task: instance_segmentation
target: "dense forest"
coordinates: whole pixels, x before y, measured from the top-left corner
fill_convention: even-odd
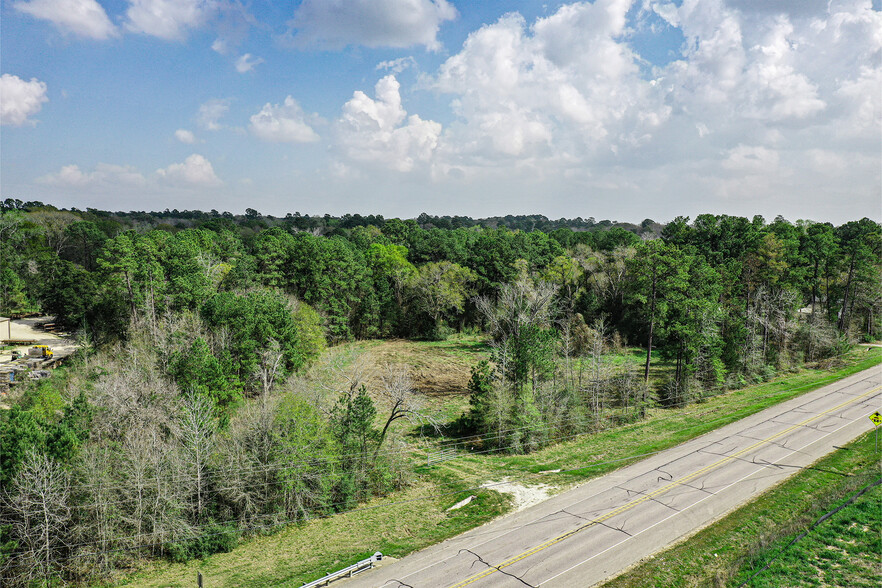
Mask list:
[[[143,556],[181,560],[230,549],[242,534],[342,511],[408,483],[408,466],[395,428],[405,422],[448,436],[472,436],[474,447],[524,453],[573,435],[641,418],[648,406],[680,406],[843,351],[852,343],[878,339],[882,325],[882,226],[867,218],[842,224],[712,215],[631,224],[582,218],[550,220],[540,215],[484,218],[423,216],[406,220],[369,215],[270,217],[248,208],[243,215],[212,211],[117,212],[65,210],[41,203],[8,199],[0,205],[0,315],[45,312],[78,337],[81,351],[55,378],[30,384],[0,417],[0,575],[5,585],[90,581]],[[345,366],[330,351],[352,340],[383,338],[439,340],[460,332],[486,335],[493,359],[475,364],[468,387],[469,409],[447,423],[425,410],[406,371],[390,366],[375,387],[369,389],[354,360]],[[646,349],[642,369],[617,369],[605,356],[628,345]],[[673,365],[663,380],[650,379],[651,368],[660,359]]]

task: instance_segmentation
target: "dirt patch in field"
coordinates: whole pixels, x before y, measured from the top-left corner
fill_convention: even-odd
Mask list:
[[[497,482],[491,481],[482,484],[481,487],[510,495],[514,504],[515,510],[519,511],[542,502],[550,497],[553,487],[542,484],[532,486],[528,486],[503,479]]]
[[[446,396],[466,394],[472,367],[479,361],[489,357],[489,352],[483,342],[476,339],[453,339],[448,341],[438,342],[425,342],[402,340],[391,340],[379,342],[368,351],[378,369],[368,384],[379,384],[379,376],[386,364],[401,364],[408,368],[416,389],[424,394],[431,396]]]

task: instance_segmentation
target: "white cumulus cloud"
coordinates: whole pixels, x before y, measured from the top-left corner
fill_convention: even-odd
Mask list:
[[[46,95],[47,85],[33,77],[30,81],[23,80],[17,76],[9,74],[3,74],[0,78],[0,125],[22,126],[27,123],[35,124],[28,118],[40,111],[43,103],[48,102]]]
[[[628,0],[597,0],[594,4],[580,3],[563,6],[552,15],[539,19],[530,27],[520,14],[511,14],[470,34],[461,51],[447,60],[427,83],[431,88],[454,95],[453,106],[459,119],[444,139],[447,153],[475,161],[482,160],[489,163],[498,158],[539,159],[576,163],[591,153],[617,151],[619,144],[630,145],[644,143],[654,130],[668,118],[670,111],[659,89],[641,76],[639,58],[627,44],[627,15],[632,3]]]
[[[230,50],[228,42],[222,38],[218,38],[212,43],[211,48],[214,51],[222,55],[226,55]]]
[[[796,58],[793,41],[794,27],[786,17],[779,16],[763,41],[752,48],[753,60],[746,73],[746,85],[751,89],[749,99],[753,107],[753,115],[767,120],[802,119],[822,111],[827,105],[818,97],[818,87],[795,69]]]
[[[179,41],[185,39],[190,29],[198,28],[205,24],[217,8],[218,3],[214,0],[129,0],[129,7],[126,12],[126,27],[130,32],[140,33],[172,41]]]
[[[766,16],[755,22],[753,18],[746,28],[744,15],[726,5],[720,0],[686,0],[679,9],[677,18],[688,43],[682,58],[667,68],[667,79],[673,82],[673,97],[683,106],[698,116],[719,122],[741,116],[772,122],[807,118],[823,110],[827,105],[819,95],[818,86],[800,68],[800,62],[812,44],[804,35],[804,31],[797,32],[787,15]]]
[[[418,163],[428,163],[437,147],[442,128],[439,123],[422,119],[417,115],[408,116],[401,103],[400,85],[394,75],[388,75],[377,82],[375,89],[375,100],[360,91],[356,91],[353,96],[343,107],[342,114],[335,126],[338,150],[348,159],[355,162],[372,164],[402,172],[412,171]]]
[[[774,173],[778,168],[780,159],[779,154],[775,151],[762,146],[755,146],[739,145],[729,151],[726,158],[723,160],[722,165],[727,170],[750,174],[763,173]]]
[[[376,67],[377,70],[387,70],[392,72],[398,74],[409,68],[418,68],[418,65],[415,59],[411,56],[404,57],[391,60],[381,61]]]
[[[108,17],[103,7],[94,0],[32,0],[28,2],[16,2],[12,5],[18,11],[29,15],[35,18],[48,21],[63,32],[98,40],[102,40],[118,36],[118,31]]]
[[[76,193],[85,193],[98,192],[108,194],[120,194],[143,197],[159,194],[178,189],[200,189],[217,187],[224,184],[216,175],[210,162],[199,154],[193,154],[180,163],[174,163],[164,168],[159,169],[153,174],[147,177],[133,166],[99,163],[91,170],[85,169],[76,164],[64,165],[59,171],[37,178],[36,183]]]
[[[419,87],[448,95],[455,119],[438,138],[431,157],[434,178],[445,178],[453,172],[488,178],[507,168],[511,177],[555,178],[593,186],[614,172],[631,178],[650,177],[643,171],[679,165],[698,171],[696,178],[720,177],[727,196],[755,189],[733,181],[736,174],[775,174],[781,180],[776,189],[800,176],[818,178],[822,171],[811,169],[819,151],[851,154],[841,159],[861,192],[878,180],[878,170],[865,163],[879,156],[878,139],[882,129],[882,14],[867,0],[844,0],[786,9],[787,2],[774,0],[774,8],[759,0],[696,0],[670,1],[600,0],[561,5],[557,10],[530,23],[515,12],[472,32],[461,47],[432,74],[422,76]],[[672,61],[654,66],[639,54],[635,36],[659,34],[640,20],[661,18],[686,38]],[[357,95],[349,107],[365,102],[367,97]]]
[[[73,164],[62,167],[58,172],[38,178],[36,182],[64,188],[111,190],[121,188],[143,187],[147,182],[143,175],[133,167],[100,163],[91,171],[84,171],[77,165]]]
[[[663,19],[673,26],[679,26],[679,20],[677,6],[670,2],[652,2],[651,9]]]
[[[182,143],[187,144],[193,144],[197,141],[193,132],[185,129],[177,129],[174,134],[176,139]]]
[[[164,182],[179,187],[212,187],[222,185],[220,179],[216,176],[211,163],[201,155],[194,154],[186,158],[184,162],[172,164],[165,168],[156,170],[157,177]]]
[[[264,62],[263,58],[255,58],[249,53],[245,53],[236,60],[235,67],[239,73],[246,73],[252,70],[255,66]]]
[[[197,122],[204,130],[215,131],[220,130],[222,127],[219,121],[228,112],[230,104],[229,100],[223,99],[212,99],[200,105],[197,116]]]
[[[318,141],[319,137],[310,125],[306,122],[304,113],[299,105],[291,96],[287,96],[282,105],[266,103],[257,114],[250,117],[250,132],[264,141],[302,143]]]
[[[293,43],[299,46],[317,46],[325,48],[338,49],[348,45],[361,45],[369,47],[406,47],[422,45],[431,50],[440,49],[437,34],[442,23],[454,19],[457,14],[456,9],[446,0],[304,0],[296,10],[294,18],[289,24],[293,29]]]

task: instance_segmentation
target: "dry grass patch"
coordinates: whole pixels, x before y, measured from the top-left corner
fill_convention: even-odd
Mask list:
[[[391,340],[379,342],[368,349],[377,365],[394,364],[401,364],[408,367],[417,390],[429,396],[441,397],[466,394],[472,368],[480,359],[489,359],[489,349],[483,338],[471,336],[455,336],[445,341],[435,342],[424,342],[404,340]]]
[[[381,376],[386,365],[402,365],[409,369],[416,391],[432,398],[441,399],[451,396],[466,395],[472,367],[483,359],[489,359],[490,349],[484,337],[465,335],[455,335],[444,341],[432,342],[397,339],[364,341],[343,344],[329,350],[325,362],[320,362],[318,369],[326,369],[325,363],[336,362],[338,371],[353,369],[355,361],[364,361],[362,380],[370,392],[382,385]]]

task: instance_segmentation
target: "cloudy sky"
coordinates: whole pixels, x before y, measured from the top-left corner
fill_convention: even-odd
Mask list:
[[[257,0],[0,0],[0,174],[2,196],[111,210],[216,209],[239,213],[249,206],[268,214],[360,212],[412,218],[421,212],[478,216],[533,213],[639,221],[707,212],[840,222],[866,216],[882,220],[882,14],[879,0],[605,0],[573,3],[489,0],[304,0],[292,3]]]

